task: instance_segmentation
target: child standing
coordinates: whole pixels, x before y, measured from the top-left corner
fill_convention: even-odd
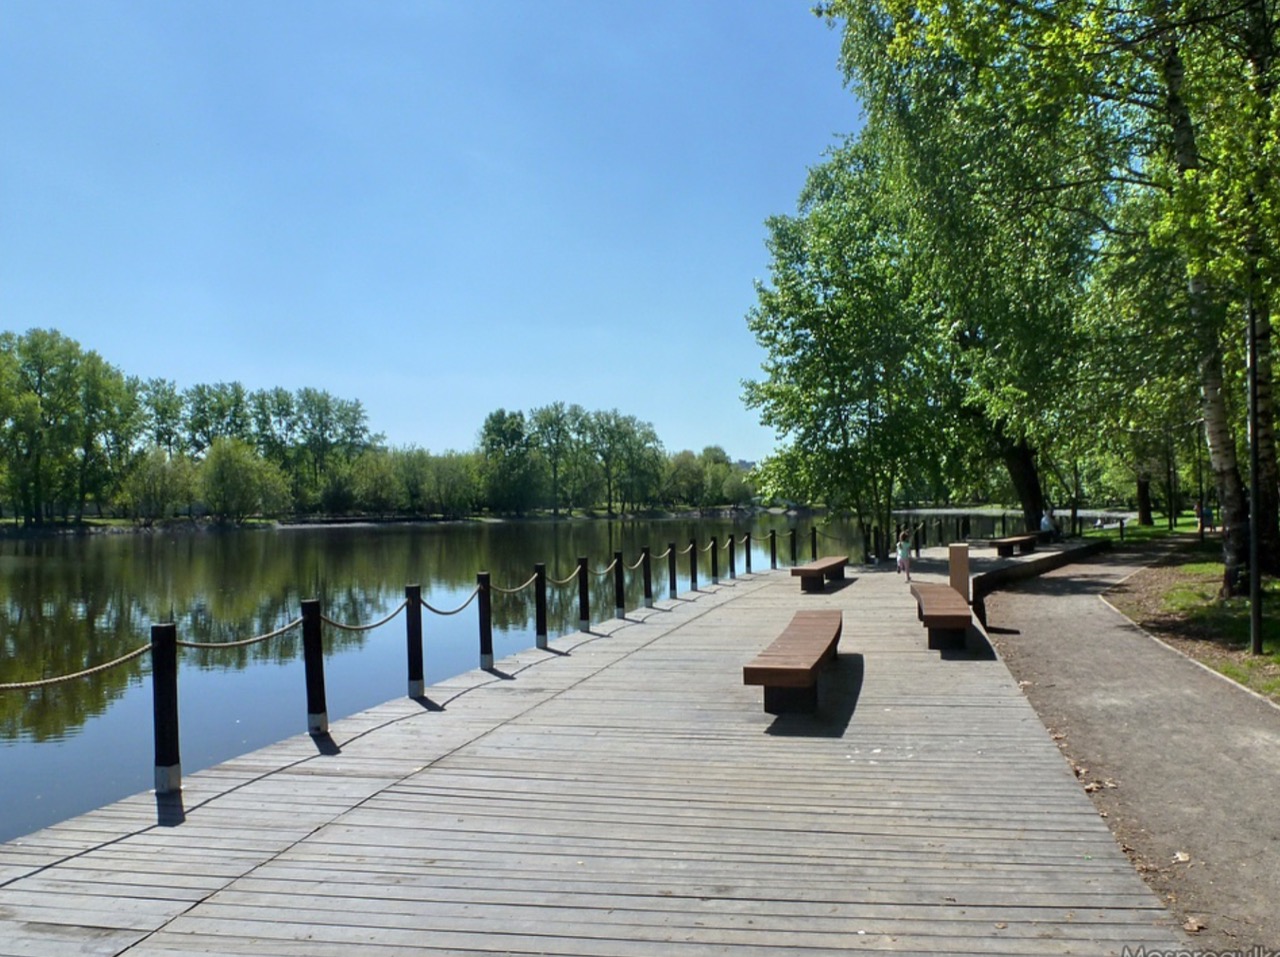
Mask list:
[[[896,547],[897,565],[897,573],[905,573],[907,582],[911,582],[910,569],[910,564],[911,544],[909,534],[905,529],[900,534]]]

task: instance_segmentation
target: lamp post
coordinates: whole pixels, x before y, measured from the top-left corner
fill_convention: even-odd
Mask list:
[[[1255,655],[1263,654],[1261,604],[1262,600],[1259,538],[1258,493],[1260,476],[1258,389],[1257,312],[1251,291],[1246,301],[1248,312],[1248,426],[1250,469],[1249,516],[1249,576],[1251,653]]]

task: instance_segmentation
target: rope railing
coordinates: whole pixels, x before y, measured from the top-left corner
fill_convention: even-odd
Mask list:
[[[477,573],[477,584],[457,608],[440,609],[422,598],[420,585],[406,585],[404,600],[382,618],[366,623],[343,623],[322,613],[317,598],[301,601],[302,615],[267,633],[243,639],[218,642],[178,640],[176,623],[151,625],[151,641],[118,658],[70,674],[22,682],[0,683],[0,691],[16,691],[46,687],[90,676],[130,662],[150,652],[156,731],[156,792],[162,794],[182,790],[177,732],[177,669],[179,649],[218,650],[242,648],[282,636],[301,626],[306,689],[308,731],[314,735],[327,734],[328,722],[324,679],[323,626],[353,633],[369,632],[384,626],[405,612],[409,697],[420,698],[425,692],[422,639],[422,610],[441,616],[454,616],[478,602],[481,668],[493,669],[492,594],[514,596],[532,588],[535,593],[535,636],[538,649],[548,648],[547,586],[562,587],[577,582],[579,594],[579,631],[590,631],[590,578],[604,578],[613,572],[615,616],[625,618],[625,572],[641,572],[644,608],[653,607],[651,550],[645,545],[635,562],[627,562],[619,551],[603,569],[591,570],[586,557],[579,557],[575,570],[561,580],[547,577],[545,564],[536,564],[532,576],[511,588],[492,584],[488,571]],[[669,598],[677,598],[677,558],[689,556],[688,578],[691,591],[698,591],[699,555],[709,553],[713,584],[719,581],[718,563],[722,544],[714,535],[704,548],[694,538],[681,550],[671,541],[657,559],[667,561]],[[730,578],[736,577],[736,551],[739,544],[745,548],[746,572],[751,572],[751,536],[749,532],[739,537],[731,532],[722,543],[728,553]],[[771,567],[777,569],[776,532],[769,533]],[[791,528],[792,555],[795,562],[795,530]]]
[[[100,673],[132,660],[151,650],[152,645],[148,643],[111,661],[98,664],[74,673],[22,682],[0,683],[0,691],[17,690],[29,690],[53,686]]]
[[[477,586],[464,601],[460,606],[450,610],[445,610],[437,609],[424,600],[419,599],[422,607],[435,614],[442,616],[452,616],[458,614],[467,608],[478,597],[481,588]]]
[[[395,609],[381,620],[366,624],[354,625],[342,623],[321,614],[321,621],[340,630],[351,632],[361,632],[373,630],[391,621],[408,605],[407,601],[402,601]]]
[[[220,642],[198,642],[179,640],[176,643],[179,648],[214,650],[251,646],[280,636],[297,627],[303,622],[300,617],[271,632],[249,638]]]
[[[538,577],[536,573],[520,585],[512,588],[504,588],[496,585],[491,586],[495,592],[507,595],[514,595],[519,593],[531,586],[536,582]]]

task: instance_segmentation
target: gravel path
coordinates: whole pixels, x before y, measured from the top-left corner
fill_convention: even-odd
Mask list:
[[[1155,553],[1117,550],[1084,564],[1072,565],[987,597],[986,606],[990,638],[1059,744],[1137,868],[1180,918],[1205,950],[1280,949],[1280,723],[1280,709],[1170,649],[1115,611],[1100,597],[1106,589],[1155,558]]]

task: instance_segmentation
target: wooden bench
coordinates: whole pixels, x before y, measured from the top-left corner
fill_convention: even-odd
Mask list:
[[[1024,534],[991,540],[990,544],[995,547],[999,556],[1004,557],[1012,557],[1015,546],[1022,554],[1034,552],[1038,538],[1038,534]]]
[[[803,565],[796,566],[791,569],[791,576],[800,578],[802,591],[807,592],[823,592],[827,580],[842,580],[848,560],[847,556],[830,556],[817,559]]]
[[[918,617],[928,631],[928,647],[935,650],[965,644],[968,630],[972,623],[972,611],[966,598],[948,584],[913,582],[910,589],[917,602]]]
[[[817,684],[819,672],[823,665],[835,660],[842,629],[842,614],[841,610],[797,610],[791,621],[776,639],[743,668],[743,685],[760,685],[764,687],[763,701],[764,711],[771,714],[815,712],[818,705]]]

